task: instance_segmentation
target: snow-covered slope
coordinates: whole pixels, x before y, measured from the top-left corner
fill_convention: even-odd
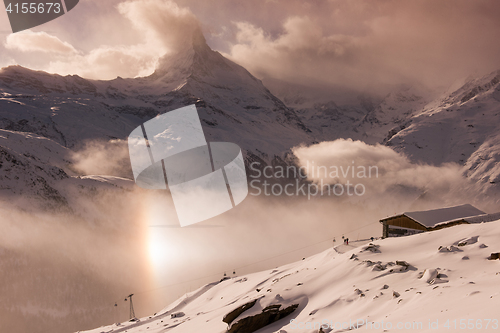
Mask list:
[[[454,162],[465,166],[465,171],[467,175],[477,180],[483,185],[490,186],[498,182],[500,156],[498,150],[500,139],[500,71],[496,71],[483,77],[475,79],[468,79],[464,85],[429,104],[421,111],[411,117],[405,127],[395,128],[386,144],[398,151],[403,152],[413,160],[438,165],[447,162]]]
[[[498,287],[500,276],[500,260],[488,260],[490,254],[500,252],[500,221],[481,224],[461,225],[436,231],[406,237],[377,240],[370,244],[366,241],[342,245],[301,261],[274,269],[209,284],[186,296],[150,317],[142,318],[137,322],[126,322],[96,329],[88,333],[113,332],[190,332],[223,333],[227,328],[231,332],[251,332],[249,323],[245,328],[236,329],[238,322],[252,323],[249,319],[275,307],[283,310],[295,305],[296,309],[289,315],[260,329],[259,333],[319,332],[319,325],[323,324],[322,332],[338,332],[349,331],[350,324],[359,325],[359,329],[369,329],[374,332],[395,331],[398,324],[406,326],[408,332],[458,332],[462,323],[475,326],[470,331],[496,332],[499,328],[497,309],[500,305],[500,294]],[[222,319],[238,307],[232,315],[226,317],[227,325]],[[242,312],[244,305],[249,308]]]
[[[36,199],[44,202],[43,206],[48,204],[48,208],[52,209],[67,206],[67,201],[57,188],[56,184],[61,182],[70,178],[62,167],[69,162],[66,160],[69,150],[49,139],[29,133],[0,130],[0,195],[4,201],[11,200],[16,197],[21,196],[25,199]]]
[[[304,101],[300,99],[290,101],[290,92],[285,93],[282,97],[297,109],[297,113],[302,120],[311,130],[314,137],[320,141],[327,141],[347,137],[364,141],[370,144],[380,143],[387,137],[389,132],[395,129],[399,130],[405,127],[411,117],[424,109],[427,104],[435,98],[435,93],[417,84],[412,85],[403,85],[396,88],[385,96],[380,97],[370,94],[363,94],[347,92],[345,96],[332,96],[331,100],[319,100],[314,103],[310,100]]]
[[[88,176],[80,177],[72,170],[71,151],[67,148],[45,137],[30,133],[0,130],[0,197],[3,202],[15,205],[24,210],[37,209],[56,211],[70,211],[74,213],[78,212],[78,203],[80,196],[98,190],[103,190],[116,188],[127,189],[132,186],[133,181],[112,176]]]
[[[475,151],[489,138],[497,135],[498,118],[500,114],[500,70],[480,79],[472,80],[446,97],[437,100],[416,115],[411,118],[411,124],[393,136],[387,143],[397,150],[403,151],[414,160],[423,161],[434,164],[440,164],[446,162],[459,162],[464,164],[469,156]]]
[[[427,104],[435,98],[435,93],[420,85],[415,84],[410,86],[402,85],[390,93],[364,117],[360,123],[356,127],[356,132],[360,132],[370,143],[381,142],[395,129],[399,129],[404,128],[411,117],[425,108]]]

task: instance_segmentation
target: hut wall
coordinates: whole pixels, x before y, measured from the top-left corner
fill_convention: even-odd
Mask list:
[[[419,230],[426,231],[427,231],[427,228],[426,228],[420,224],[409,218],[406,216],[403,215],[399,216],[383,220],[382,220],[384,224],[400,227]]]

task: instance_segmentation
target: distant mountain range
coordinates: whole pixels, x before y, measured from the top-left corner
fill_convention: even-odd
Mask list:
[[[192,42],[179,53],[163,57],[157,69],[150,77],[130,79],[119,78],[109,81],[86,80],[75,75],[65,77],[31,70],[17,66],[3,68],[0,73],[0,91],[2,95],[0,107],[0,127],[7,130],[30,132],[49,138],[70,149],[89,139],[125,139],[135,127],[159,114],[187,105],[196,104],[208,141],[233,141],[247,151],[266,159],[278,155],[297,144],[313,142],[311,132],[294,111],[277,98],[258,80],[242,67],[225,58],[217,52],[211,50],[201,34],[195,34]]]
[[[243,149],[247,163],[257,160],[266,163],[282,162],[294,146],[349,137],[371,143],[383,143],[407,155],[414,161],[439,165],[446,162],[454,162],[463,165],[465,174],[493,188],[500,180],[499,156],[500,70],[480,78],[469,78],[444,93],[434,92],[419,86],[402,86],[381,99],[359,95],[356,103],[340,104],[334,101],[316,103],[299,98],[293,100],[294,91],[289,91],[282,96],[291,106],[286,105],[245,69],[209,48],[202,34],[198,31],[180,52],[163,56],[155,73],[147,77],[126,79],[118,78],[108,81],[88,80],[75,75],[63,76],[12,66],[0,69],[0,129],[19,133],[16,138],[23,136],[26,143],[34,141],[37,148],[42,143],[54,148],[56,143],[62,146],[59,150],[80,148],[87,140],[126,139],[132,129],[159,114],[190,104],[197,106],[207,140],[236,142]],[[52,164],[44,154],[52,148],[31,150],[30,155],[48,163],[50,169],[54,167],[64,168],[65,163]],[[29,133],[49,139],[41,141],[20,132]],[[3,149],[12,150],[7,139],[2,141]],[[0,181],[2,188],[12,188],[4,178]],[[8,163],[5,150],[2,156],[3,164]]]
[[[315,103],[292,98],[290,90],[284,97],[293,107],[286,105],[245,69],[209,48],[202,34],[198,31],[180,52],[163,56],[155,73],[147,77],[126,79],[118,78],[108,81],[88,80],[75,75],[63,76],[12,66],[0,69],[0,129],[19,133],[5,136],[2,142],[2,164],[10,163],[17,148],[9,144],[7,137],[24,138],[24,145],[38,147],[46,145],[45,149],[38,148],[30,150],[30,156],[36,159],[36,163],[49,165],[43,177],[32,175],[35,179],[51,179],[54,166],[62,169],[57,173],[62,176],[68,161],[52,163],[54,159],[46,156],[58,144],[57,150],[70,150],[81,147],[88,140],[126,139],[132,129],[159,114],[190,104],[197,106],[207,140],[236,142],[243,149],[247,163],[257,160],[266,163],[282,162],[294,146],[349,137],[371,143],[383,143],[407,155],[414,161],[439,165],[446,162],[455,162],[464,166],[464,173],[487,186],[493,186],[500,181],[498,123],[500,108],[500,70],[481,78],[469,78],[449,91],[441,94],[416,86],[402,86],[383,98],[376,98],[360,95],[356,104],[339,104],[334,101]],[[3,189],[12,188],[3,176],[0,182]],[[17,175],[27,174],[20,169],[16,170]],[[49,191],[51,197],[58,197],[55,191]],[[50,139],[39,141],[35,135]]]

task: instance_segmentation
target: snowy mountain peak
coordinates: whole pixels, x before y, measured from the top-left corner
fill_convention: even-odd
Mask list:
[[[193,66],[195,62],[199,64],[204,57],[210,56],[211,53],[214,53],[207,44],[205,39],[201,31],[198,29],[193,32],[193,35],[191,41],[187,41],[180,49],[166,54],[160,58],[159,63],[154,73],[149,77],[153,79],[157,79],[164,76],[172,73],[173,72],[179,72],[186,75],[192,74]]]
[[[500,70],[496,70],[484,76],[477,78],[468,78],[462,87],[451,93],[448,97],[443,100],[443,105],[451,105],[454,103],[465,103],[470,100],[480,95],[491,93],[495,94],[495,90],[498,92],[500,85]]]
[[[190,92],[196,95],[200,92],[194,88],[200,88],[196,83],[208,84],[214,88],[233,89],[251,91],[258,91],[267,95],[271,93],[263,86],[262,82],[250,74],[247,70],[224,57],[218,52],[212,50],[207,44],[201,30],[198,29],[193,32],[192,40],[177,51],[164,55],[159,61],[157,68],[153,74],[146,79],[156,82],[160,82],[168,85],[167,90],[181,90],[186,84],[192,82]]]
[[[260,151],[266,151],[262,156],[266,160],[282,153],[296,145],[315,141],[310,135],[310,131],[299,118],[296,113],[275,96],[256,78],[244,68],[228,59],[208,46],[200,30],[196,30],[190,42],[176,52],[170,53],[162,57],[156,71],[149,77],[136,80],[141,82],[141,91],[155,97],[154,105],[171,109],[195,103],[202,121],[206,135],[217,141],[228,137],[246,151],[255,151],[258,145]]]

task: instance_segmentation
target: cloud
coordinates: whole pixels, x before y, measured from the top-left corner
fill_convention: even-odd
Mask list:
[[[74,332],[85,327],[94,327],[96,322],[104,323],[119,314],[113,305],[134,290],[147,290],[152,282],[147,253],[147,228],[141,220],[140,194],[109,187],[104,191],[96,181],[73,179],[73,185],[62,186],[67,198],[73,197],[73,214],[60,213],[56,210],[38,211],[36,199],[23,196],[21,209],[6,201],[0,201],[0,226],[3,231],[0,237],[0,253],[3,263],[10,266],[9,273],[2,272],[1,283],[11,287],[2,293],[2,301],[12,307],[31,309],[27,311],[7,311],[0,315],[3,327],[11,327],[13,331],[54,332]],[[149,306],[148,302],[140,299],[133,299],[142,317],[157,310]],[[128,320],[125,314],[127,309],[123,306],[123,320]],[[37,327],[27,326],[26,323],[37,322]],[[100,308],[99,314],[95,313],[94,308]],[[80,290],[86,290],[83,298]],[[52,318],[46,322],[42,318]],[[47,300],[46,293],[51,295]]]
[[[500,68],[500,46],[495,42],[500,32],[500,22],[493,17],[500,14],[500,3],[492,1],[457,1],[452,4],[446,1],[422,1],[414,2],[354,0],[347,5],[340,1],[321,2],[313,9],[292,5],[290,9],[283,6],[286,15],[279,30],[274,27],[276,22],[258,25],[252,21],[235,20],[236,37],[227,55],[236,62],[242,65],[261,78],[276,78],[289,82],[349,87],[359,90],[368,89],[375,90],[381,86],[418,82],[431,86],[447,85],[452,80],[478,72],[488,72]]]
[[[34,32],[29,30],[18,33],[8,35],[6,39],[5,46],[7,49],[18,50],[24,52],[33,52],[54,53],[64,55],[76,55],[78,52],[73,46],[66,42],[61,41],[60,39],[45,32]]]
[[[338,67],[353,61],[352,49],[354,45],[353,39],[347,36],[337,35],[326,36],[317,22],[307,17],[290,17],[283,25],[284,33],[275,39],[265,34],[263,30],[248,23],[241,22],[237,23],[238,32],[236,36],[238,43],[232,47],[230,57],[259,74],[284,79],[295,79],[299,74],[302,78],[315,77],[322,71],[326,72],[317,77],[320,79],[331,74],[334,69],[338,76],[345,76],[355,69],[346,67],[340,71]],[[290,71],[293,67],[294,71]]]
[[[387,202],[394,202],[395,207],[421,202],[426,208],[466,203],[464,201],[470,200],[474,203],[480,202],[481,207],[492,207],[496,205],[494,197],[482,195],[480,188],[464,176],[463,167],[454,163],[449,163],[438,166],[427,165],[423,163],[417,164],[413,163],[405,156],[379,144],[369,145],[361,141],[354,141],[350,139],[340,139],[330,142],[324,142],[307,147],[303,146],[294,148],[293,152],[298,160],[298,165],[304,167],[307,172],[307,178],[317,184],[321,185],[350,184],[354,186],[359,184],[358,193],[363,193],[358,199],[373,205],[387,205]],[[464,192],[469,194],[464,198]]]
[[[146,38],[153,38],[161,42],[170,51],[176,51],[181,47],[190,41],[193,33],[199,26],[198,20],[189,9],[180,7],[174,1],[146,0],[139,1],[137,0],[131,0],[118,4],[119,12],[131,21],[135,28],[143,32]]]
[[[385,92],[396,84],[417,82],[435,87],[446,85],[459,78],[500,68],[500,45],[497,41],[500,30],[500,3],[494,0],[468,1],[424,0],[418,1],[370,0],[336,0],[308,2],[293,0],[238,2],[223,0],[205,1],[193,0],[162,1],[158,0],[100,1],[89,1],[79,4],[79,14],[69,25],[66,16],[47,24],[63,42],[80,51],[79,55],[54,59],[55,52],[43,53],[35,60],[31,51],[25,57],[18,48],[0,50],[1,56],[13,58],[22,65],[63,74],[77,74],[91,78],[108,79],[118,76],[131,77],[150,74],[154,70],[158,58],[168,52],[174,52],[189,39],[189,34],[200,25],[204,29],[209,44],[263,79],[274,79],[332,90],[342,87],[359,91],[373,90]]]
[[[108,142],[98,141],[90,141],[85,144],[83,148],[75,152],[71,152],[72,168],[83,175],[109,175],[127,178],[132,178],[132,172],[130,166],[128,147],[127,141],[122,140],[112,140]]]
[[[308,173],[310,180],[317,181],[322,179],[330,183],[335,183],[336,179],[325,177],[323,173],[314,175],[312,173],[313,166],[340,166],[347,167],[351,166],[353,161],[359,166],[376,166],[380,174],[394,173],[412,166],[409,160],[388,147],[379,144],[375,145],[369,145],[361,141],[354,141],[351,139],[339,139],[334,141],[324,142],[307,147],[303,146],[294,148],[293,151],[298,158],[300,164],[306,166],[308,161],[312,171]],[[344,181],[353,178],[350,171],[346,176],[341,176],[339,180]]]
[[[198,26],[198,22],[194,16],[188,9],[180,7],[172,1],[148,0],[132,0],[118,4],[118,10],[120,14],[131,22],[134,29],[143,35],[143,42],[139,44],[111,46],[106,45],[92,50],[86,55],[63,60],[51,61],[48,69],[53,72],[76,73],[89,78],[110,79],[119,76],[127,77],[146,76],[150,74],[155,70],[159,58],[166,53],[177,51],[189,38]]]
[[[69,74],[77,74],[87,78],[96,79],[112,79],[118,76],[125,77],[149,76],[156,68],[159,58],[169,52],[177,52],[182,45],[187,45],[194,31],[200,27],[198,21],[189,9],[180,7],[172,1],[150,0],[131,0],[117,4],[119,17],[112,20],[127,20],[131,22],[130,35],[139,34],[138,41],[131,37],[122,44],[112,45],[116,42],[112,40],[108,43],[97,47],[93,46],[89,51],[78,51],[71,44],[45,32],[28,32],[9,35],[4,46],[9,50],[18,52],[19,58],[23,57],[23,53],[29,52],[29,56],[20,64],[33,68],[64,75]],[[33,59],[33,52],[43,53],[38,59]]]
[[[76,55],[72,57],[52,60],[46,66],[45,71],[63,74],[77,74],[90,79],[112,79],[118,76],[127,77],[146,76],[152,73],[156,66],[158,59],[162,54],[162,48],[156,48],[145,45],[134,45],[130,46],[102,46],[92,50],[88,53],[84,55]]]

